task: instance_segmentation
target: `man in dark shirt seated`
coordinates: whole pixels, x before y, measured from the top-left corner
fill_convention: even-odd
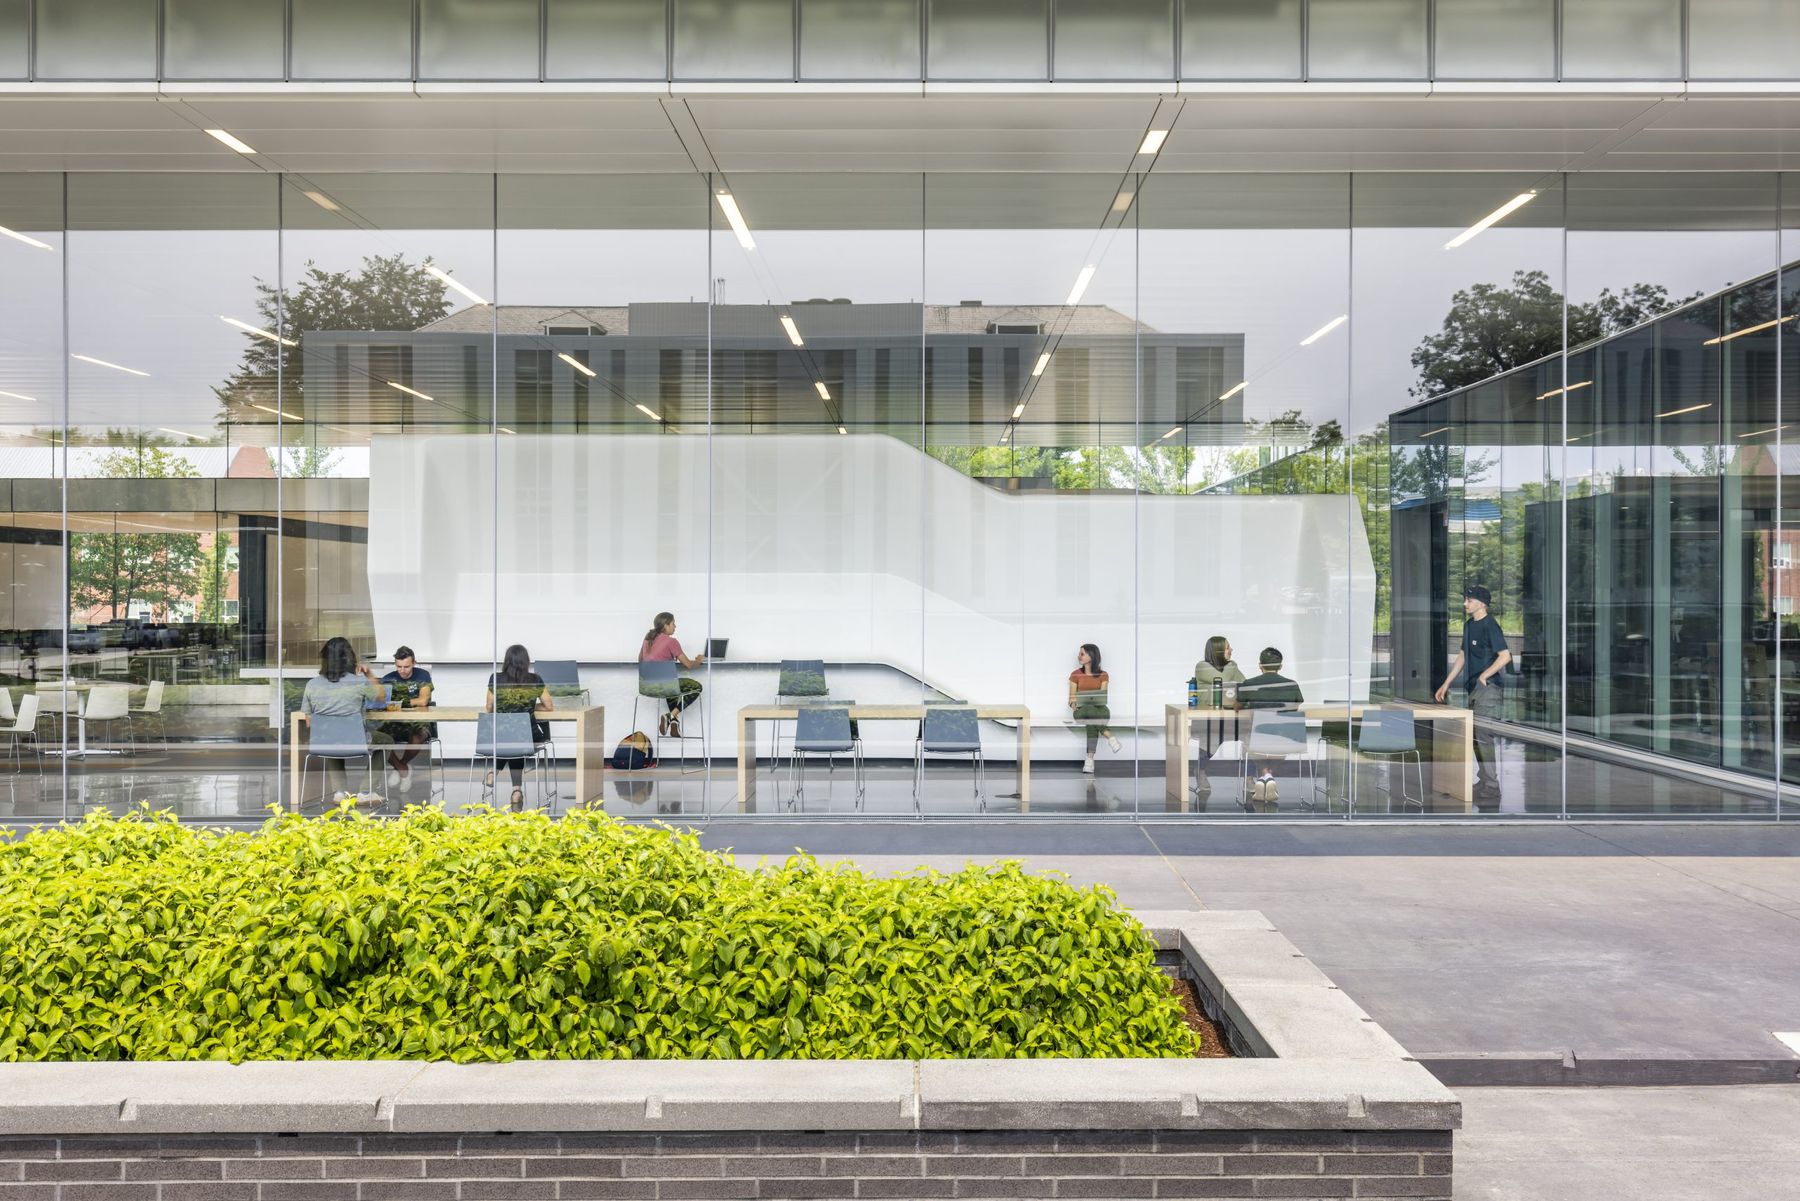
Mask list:
[[[1238,693],[1241,705],[1247,709],[1276,709],[1297,706],[1303,703],[1303,695],[1296,681],[1279,673],[1285,660],[1280,649],[1266,646],[1259,655],[1260,674],[1239,685]],[[1251,800],[1272,809],[1279,796],[1272,769],[1277,761],[1259,759],[1256,764],[1257,776],[1252,787]]]

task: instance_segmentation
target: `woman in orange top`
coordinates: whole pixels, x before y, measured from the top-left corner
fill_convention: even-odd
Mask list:
[[[1086,729],[1086,753],[1082,770],[1084,774],[1094,774],[1095,768],[1094,759],[1099,738],[1104,736],[1115,755],[1121,748],[1120,742],[1104,724],[1111,718],[1107,702],[1108,674],[1103,670],[1101,652],[1095,644],[1082,644],[1077,655],[1077,667],[1069,676],[1069,702],[1075,720],[1088,722]]]

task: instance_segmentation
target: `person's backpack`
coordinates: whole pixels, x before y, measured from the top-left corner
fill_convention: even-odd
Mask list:
[[[634,731],[624,738],[616,749],[611,761],[611,768],[620,771],[634,771],[657,766],[650,738],[642,732]]]

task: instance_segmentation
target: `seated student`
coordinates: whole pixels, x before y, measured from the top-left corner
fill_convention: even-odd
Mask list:
[[[1121,744],[1106,725],[1110,717],[1110,710],[1106,702],[1110,674],[1103,670],[1101,653],[1096,644],[1080,644],[1077,655],[1077,665],[1069,677],[1069,704],[1075,720],[1086,721],[1086,751],[1082,770],[1084,774],[1095,774],[1095,756],[1099,738],[1105,737],[1111,750],[1116,754],[1121,750]]]
[[[1222,695],[1241,683],[1245,677],[1232,658],[1232,648],[1224,636],[1214,635],[1207,640],[1203,659],[1196,664],[1194,676],[1197,685],[1200,707],[1207,710],[1213,707],[1213,684],[1218,681]],[[1234,708],[1242,701],[1234,702],[1227,694],[1221,701],[1222,708]]]
[[[675,636],[676,620],[673,614],[665,611],[656,615],[651,629],[645,634],[639,649],[639,662],[676,660],[684,668],[691,670],[705,664],[705,656],[688,657]],[[696,699],[703,688],[698,680],[684,676],[678,679],[679,696],[666,699],[667,712],[658,718],[659,735],[680,738],[680,713]]]
[[[362,717],[370,701],[380,701],[385,694],[372,670],[361,663],[351,643],[341,636],[328,639],[322,646],[319,673],[306,682],[301,699],[300,711],[309,724],[313,716]],[[333,793],[334,801],[347,797],[344,761],[337,759],[324,759],[325,786]],[[381,797],[377,796],[359,798],[365,804],[381,804]],[[371,742],[387,740],[378,733]]]
[[[433,690],[432,676],[428,670],[417,666],[414,652],[409,646],[401,646],[393,653],[394,669],[381,677],[381,683],[388,687],[388,709],[423,709],[429,707]],[[382,729],[397,746],[407,746],[414,749],[390,751],[387,756],[388,766],[397,776],[399,792],[406,794],[413,784],[409,766],[435,734],[435,723],[412,721],[383,723]]]
[[[514,644],[505,651],[500,671],[490,676],[485,707],[491,712],[500,713],[550,711],[554,709],[552,698],[541,676],[531,669],[531,658],[526,648],[519,644]],[[500,759],[495,766],[507,768],[511,782],[510,807],[515,813],[523,809],[522,777],[524,760],[520,758]],[[534,719],[531,724],[534,744],[541,744],[549,739],[548,723]]]
[[[1260,674],[1247,680],[1239,686],[1238,694],[1245,709],[1269,709],[1290,708],[1303,703],[1303,696],[1297,681],[1280,674],[1285,659],[1279,649],[1267,646],[1259,655]],[[1272,770],[1275,760],[1257,760],[1258,775],[1252,788],[1252,801],[1271,803],[1279,798]]]

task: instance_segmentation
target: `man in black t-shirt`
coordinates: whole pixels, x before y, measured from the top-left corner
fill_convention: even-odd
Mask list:
[[[1502,710],[1500,676],[1512,658],[1502,630],[1489,611],[1491,595],[1485,587],[1475,583],[1464,588],[1465,619],[1460,647],[1446,678],[1434,695],[1441,704],[1460,677],[1467,703],[1477,718],[1499,720]],[[1477,725],[1472,739],[1481,774],[1474,793],[1477,802],[1497,803],[1500,798],[1499,780],[1495,766],[1493,733]]]
[[[401,646],[394,653],[395,669],[382,676],[381,681],[388,689],[388,708],[393,709],[430,707],[433,684],[431,673],[416,664],[414,652],[408,646]],[[412,785],[411,764],[431,738],[436,736],[435,723],[410,721],[384,723],[383,727],[395,745],[410,748],[388,752],[388,767],[396,774],[400,792],[408,793]]]

